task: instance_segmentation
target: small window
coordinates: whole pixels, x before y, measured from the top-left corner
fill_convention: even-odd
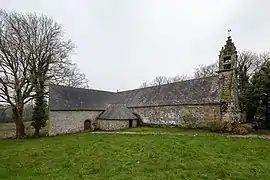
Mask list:
[[[224,62],[227,62],[231,60],[231,56],[227,56],[224,58]]]

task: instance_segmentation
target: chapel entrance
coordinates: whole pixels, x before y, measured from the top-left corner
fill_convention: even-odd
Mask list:
[[[91,126],[91,124],[90,120],[85,120],[84,123],[84,129],[85,131],[90,130]]]
[[[129,126],[131,129],[132,125],[133,120],[129,120]]]
[[[133,112],[133,114],[139,119],[135,120],[137,121],[137,126],[141,126],[143,123],[141,116],[138,114]]]

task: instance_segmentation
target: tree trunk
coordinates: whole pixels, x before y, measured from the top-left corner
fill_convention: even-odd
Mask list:
[[[40,129],[36,128],[35,129],[35,137],[39,137],[40,133]]]
[[[16,138],[21,138],[25,136],[25,128],[23,122],[23,107],[18,108],[16,107],[12,109],[13,113],[13,119],[16,125]]]
[[[18,122],[16,124],[16,138],[23,138],[25,135],[25,129],[24,125],[22,121]]]

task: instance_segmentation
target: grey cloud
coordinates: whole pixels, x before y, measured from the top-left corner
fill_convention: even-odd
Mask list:
[[[36,12],[43,13],[53,18],[64,26],[67,37],[72,39],[77,45],[77,54],[72,57],[82,71],[87,74],[93,88],[116,91],[137,88],[144,81],[149,81],[158,75],[171,76],[183,73],[190,75],[198,64],[209,64],[217,60],[219,50],[225,42],[228,28],[231,28],[233,40],[239,49],[247,48],[258,52],[266,50],[270,44],[268,33],[270,29],[268,19],[270,12],[268,8],[270,4],[267,0],[256,1],[252,0],[207,0],[203,1],[199,0],[184,1],[176,0],[79,0],[13,0],[9,1],[0,0],[1,8],[12,9],[23,12]]]

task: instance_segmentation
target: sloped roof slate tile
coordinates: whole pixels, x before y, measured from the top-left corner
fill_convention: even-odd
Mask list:
[[[212,76],[210,77],[200,78],[163,85],[131,90],[127,91],[117,92],[119,93],[112,92],[68,87],[51,85],[49,99],[50,97],[50,106],[49,104],[51,110],[76,110],[84,109],[101,110],[105,110],[109,104],[126,104],[127,107],[157,106],[162,105],[170,105],[193,104],[219,103],[218,76]]]
[[[134,120],[139,118],[133,114],[124,104],[112,104],[97,118],[101,119],[110,120]]]

